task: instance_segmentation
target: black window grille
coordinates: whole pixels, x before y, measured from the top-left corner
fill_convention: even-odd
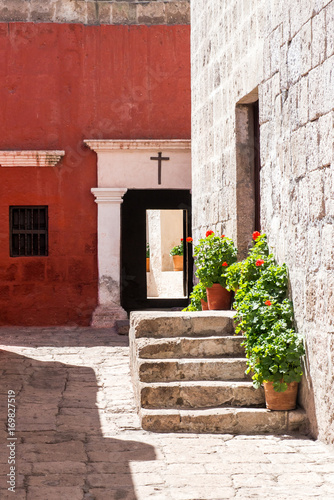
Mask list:
[[[14,257],[23,256],[48,256],[48,206],[11,206],[9,215],[10,219],[10,256]]]

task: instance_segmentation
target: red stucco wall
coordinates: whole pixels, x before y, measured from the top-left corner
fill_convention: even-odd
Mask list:
[[[96,187],[96,155],[82,144],[85,138],[190,138],[190,69],[189,26],[87,26],[71,24],[2,23],[0,27],[0,149],[63,149],[67,154],[56,168],[0,168],[0,324],[33,325],[89,324],[92,312],[97,304],[96,206],[90,187]],[[9,205],[49,205],[49,257],[9,257]]]

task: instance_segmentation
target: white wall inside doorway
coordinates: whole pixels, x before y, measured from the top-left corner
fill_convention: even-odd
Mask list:
[[[183,236],[183,210],[147,210],[147,218],[146,222],[147,232],[147,239],[150,249],[150,270],[147,274],[147,296],[151,298],[179,298],[184,297],[183,288],[183,271],[173,271],[173,260],[169,253],[173,247],[180,244]]]

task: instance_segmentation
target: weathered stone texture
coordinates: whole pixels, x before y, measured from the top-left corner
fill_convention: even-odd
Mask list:
[[[214,311],[185,313],[145,312],[131,313],[129,337],[130,341],[130,364],[137,405],[143,429],[158,432],[195,432],[263,434],[273,432],[277,434],[298,431],[304,433],[309,432],[305,410],[297,410],[288,412],[270,412],[265,407],[263,387],[255,391],[249,376],[245,374],[246,363],[245,352],[240,342],[243,337],[225,335],[229,331],[230,311]],[[216,336],[206,337],[208,326]],[[220,322],[220,334],[216,328]],[[289,413],[293,417],[290,422]]]
[[[192,3],[192,146],[193,168],[193,224],[195,241],[209,229],[224,233],[246,247],[251,241],[253,223],[247,208],[253,203],[246,179],[240,178],[240,165],[244,166],[246,142],[239,142],[244,122],[241,111],[243,105],[256,100],[251,93],[258,88],[260,121],[261,187],[261,227],[268,235],[270,245],[279,262],[286,262],[289,268],[292,295],[298,329],[305,338],[307,351],[306,372],[301,398],[312,423],[313,433],[325,441],[334,443],[333,417],[334,405],[333,367],[334,309],[333,303],[334,269],[333,250],[334,182],[334,149],[333,145],[334,115],[334,0],[280,0],[254,2],[201,0]],[[242,239],[248,231],[248,242]]]
[[[0,0],[0,22],[12,22],[16,21],[37,22],[73,23],[94,24],[126,24],[165,25],[190,24],[190,0],[74,0],[31,0],[27,1],[17,0]]]
[[[162,426],[167,433],[146,432],[141,429],[134,405],[129,369],[127,338],[117,336],[114,329],[65,328],[12,328],[0,329],[2,390],[0,401],[0,422],[6,422],[7,408],[6,388],[18,389],[17,411],[26,402],[28,407],[23,410],[20,426],[16,426],[17,438],[17,487],[14,494],[7,489],[9,467],[6,443],[8,437],[4,425],[0,432],[3,444],[0,448],[0,500],[93,500],[133,499],[140,500],[156,500],[258,498],[278,499],[333,498],[334,455],[329,447],[310,439],[283,435],[271,435],[274,429],[299,429],[304,417],[302,412],[273,412],[263,409],[238,408],[238,415],[234,410],[222,408],[213,413],[209,410],[166,410],[145,410],[143,417],[148,427],[160,431]],[[78,400],[82,400],[81,414],[65,423],[59,419],[68,390],[70,403],[75,393],[73,411]],[[57,426],[48,430],[44,406],[47,401],[52,410]],[[247,432],[250,424],[267,435],[237,436],[236,433]],[[169,434],[180,429],[180,424],[186,431],[190,423],[200,434]],[[21,425],[25,417],[42,430],[22,430]],[[31,391],[36,395],[38,414],[29,405]],[[84,413],[88,408],[92,414],[93,430]],[[207,434],[227,429],[229,434]],[[254,472],[254,461],[259,465]],[[49,383],[53,389],[48,393]]]

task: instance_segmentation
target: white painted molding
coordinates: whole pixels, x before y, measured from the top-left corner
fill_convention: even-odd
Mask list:
[[[171,150],[191,150],[191,140],[181,140],[177,139],[173,140],[140,140],[84,140],[84,142],[88,147],[96,152],[107,152],[115,150],[154,150],[158,149]]]
[[[85,144],[97,153],[97,187],[102,188],[117,188],[121,189],[125,186],[129,189],[191,189],[191,140],[167,140],[163,139],[159,140],[115,140],[84,140]],[[159,153],[163,154],[163,160],[168,159],[162,163],[155,162]]]
[[[24,151],[20,150],[18,151],[0,151],[0,163],[1,167],[52,167],[56,165],[65,154],[65,151],[53,150],[40,150],[36,151],[28,150]]]
[[[126,192],[127,192],[127,188],[91,188],[91,192],[95,197],[95,202],[98,203],[116,203],[121,204],[123,201],[123,197]]]

